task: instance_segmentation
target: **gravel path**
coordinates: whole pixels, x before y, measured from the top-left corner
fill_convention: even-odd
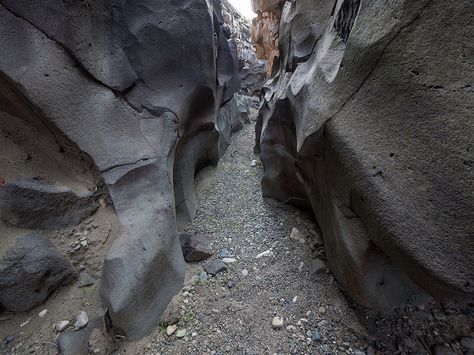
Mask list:
[[[221,249],[227,249],[236,262],[227,266],[228,270],[204,281],[196,281],[207,261],[189,265],[186,285],[170,306],[163,322],[159,324],[153,334],[138,343],[122,346],[123,353],[175,354],[367,354],[393,353],[401,348],[428,355],[427,344],[446,340],[439,333],[444,333],[452,342],[453,333],[467,319],[455,320],[455,327],[444,319],[436,320],[416,316],[417,309],[410,306],[385,317],[358,307],[344,296],[331,274],[324,269],[324,249],[319,242],[318,228],[308,213],[273,201],[264,200],[261,195],[260,182],[263,172],[262,164],[252,167],[254,134],[253,125],[249,124],[233,136],[232,143],[216,168],[208,168],[199,174],[196,181],[199,206],[195,219],[181,229],[190,232],[199,231],[210,240],[216,259]],[[300,241],[289,238],[294,226],[306,237]],[[283,326],[277,330],[272,325],[273,317],[283,317]],[[172,335],[166,335],[166,327],[174,322],[177,328]],[[271,255],[255,257],[268,249]],[[383,351],[375,353],[374,348]]]

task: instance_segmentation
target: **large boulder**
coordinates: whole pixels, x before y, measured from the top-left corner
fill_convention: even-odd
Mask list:
[[[239,81],[236,67],[236,47],[226,39],[214,11],[221,11],[206,0],[120,2],[96,1],[92,3],[68,0],[60,4],[47,0],[38,5],[26,0],[0,0],[0,34],[2,38],[0,64],[0,109],[18,117],[30,125],[42,125],[45,130],[87,160],[106,185],[121,224],[121,233],[116,239],[106,257],[101,281],[101,295],[114,331],[132,340],[140,338],[152,329],[174,294],[179,290],[184,278],[185,264],[177,237],[175,205],[183,206],[188,218],[195,211],[194,178],[196,169],[218,160],[218,144],[217,113],[224,100],[232,98]]]
[[[17,238],[14,245],[6,250],[6,254],[0,262],[0,306],[10,311],[25,311],[33,308],[45,302],[49,295],[59,287],[63,285],[67,285],[77,277],[77,273],[70,263],[46,237],[36,234],[29,234]]]
[[[474,300],[474,219],[472,157],[474,126],[472,91],[473,69],[467,58],[473,54],[470,39],[474,34],[474,26],[464,15],[472,11],[472,1],[392,1],[363,2],[355,0],[287,2],[283,8],[279,31],[280,66],[275,78],[265,86],[265,100],[257,124],[256,151],[260,151],[266,172],[262,182],[264,194],[285,201],[294,200],[310,204],[322,230],[330,269],[350,296],[364,305],[384,310],[393,308],[411,296],[423,294],[422,289],[446,303],[466,304]]]
[[[89,192],[76,192],[64,186],[56,186],[44,181],[37,179],[21,179],[17,181],[10,181],[0,188],[0,219],[4,220],[13,225],[25,228],[36,229],[57,229],[77,224],[90,215],[97,209],[98,205],[95,201],[93,193]]]

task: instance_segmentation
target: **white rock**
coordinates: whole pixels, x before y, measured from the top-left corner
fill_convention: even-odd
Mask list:
[[[65,320],[63,321],[61,321],[56,324],[55,327],[58,332],[61,332],[65,330],[69,327],[70,323],[69,321]]]
[[[288,332],[292,332],[296,331],[296,327],[293,325],[288,325],[286,328],[286,329]]]
[[[179,338],[183,338],[185,335],[186,334],[186,330],[185,329],[181,329],[176,332],[176,337]]]
[[[242,273],[242,276],[247,277],[249,273],[247,269],[243,269],[241,273]]]
[[[45,317],[48,312],[48,311],[49,310],[45,309],[43,310],[40,312],[39,312],[38,316],[41,318]]]
[[[183,293],[183,297],[188,297],[190,295],[189,291],[184,291]]]
[[[293,303],[296,303],[298,298],[297,296],[294,296],[292,300]]]
[[[272,320],[272,325],[274,329],[279,329],[283,327],[284,326],[284,322],[283,317],[278,316],[274,316]]]
[[[325,314],[326,312],[326,311],[325,307],[319,307],[318,312],[321,314]]]
[[[306,242],[306,238],[297,228],[293,227],[292,232],[291,230],[290,238],[302,244],[305,244]]]
[[[257,160],[252,160],[251,165],[252,167],[256,167],[258,164]]]
[[[271,251],[269,250],[267,250],[257,255],[256,258],[258,259],[264,256],[267,256],[271,254]]]
[[[237,260],[234,258],[224,258],[223,257],[222,262],[226,264],[231,264],[236,262]]]
[[[175,325],[169,325],[166,329],[166,333],[169,337],[170,336],[177,330],[177,326]]]
[[[20,328],[22,328],[28,324],[30,322],[31,318],[30,316],[27,320],[20,324]]]
[[[88,324],[89,320],[87,313],[85,311],[81,311],[79,315],[77,316],[76,321],[74,325],[76,329],[80,329],[84,327]]]

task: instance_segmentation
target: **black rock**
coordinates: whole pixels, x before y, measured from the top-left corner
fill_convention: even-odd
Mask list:
[[[322,338],[320,332],[316,330],[314,330],[311,337],[314,342],[321,342]]]
[[[0,305],[6,309],[12,311],[23,311],[28,310],[42,303],[48,298],[49,294],[61,286],[70,283],[77,275],[77,273],[70,263],[46,237],[36,234],[30,234],[19,237],[16,241],[14,246],[8,249],[5,256],[0,262]]]
[[[6,337],[5,338],[5,345],[7,345],[15,340],[17,338],[14,336],[8,336]]]
[[[217,260],[213,260],[207,263],[204,267],[207,272],[208,273],[214,276],[221,272],[223,272],[227,270],[227,266],[221,261],[223,260],[215,259]]]
[[[460,344],[465,348],[471,351],[474,351],[474,338],[468,337],[464,337],[460,339]]]
[[[85,327],[76,331],[70,330],[63,332],[57,341],[58,347],[61,355],[87,355],[89,352],[89,342],[90,336],[93,330],[100,327],[102,323],[102,317],[98,317],[93,320]]]
[[[187,262],[195,262],[205,260],[213,254],[208,241],[203,237],[201,233],[196,233],[193,235],[186,233],[180,233],[179,237],[184,257]]]
[[[41,180],[29,179],[22,179],[17,181],[9,182],[0,189],[0,219],[4,220],[13,225],[25,228],[36,229],[57,229],[78,224],[80,221],[89,216],[98,208],[98,204],[94,201],[95,197],[92,193],[77,193],[66,187],[58,187]]]
[[[447,346],[438,344],[434,347],[433,352],[434,355],[456,355],[457,353],[453,350]]]

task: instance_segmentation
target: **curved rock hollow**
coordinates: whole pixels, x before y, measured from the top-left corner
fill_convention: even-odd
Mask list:
[[[0,59],[0,118],[3,140],[9,155],[2,162],[2,178],[7,182],[0,190],[2,197],[0,219],[25,228],[53,229],[75,224],[95,211],[99,197],[107,190],[121,225],[121,232],[107,254],[102,273],[101,296],[114,332],[133,340],[143,337],[155,326],[166,306],[181,286],[184,278],[185,264],[177,236],[176,213],[186,218],[192,217],[196,207],[193,185],[195,172],[206,164],[216,163],[227,146],[230,133],[241,125],[241,112],[238,108],[239,96],[233,94],[240,89],[238,54],[243,58],[251,46],[235,35],[239,22],[231,32],[224,20],[220,1],[191,0],[177,1],[100,1],[89,2],[45,0],[38,4],[24,0],[0,0],[0,28],[2,52]],[[32,160],[30,168],[21,171],[11,156]]]
[[[266,170],[262,185],[264,196],[310,205],[322,230],[330,268],[340,284],[353,299],[366,306],[387,310],[399,305],[408,298],[422,296],[426,292],[446,303],[461,305],[472,303],[474,292],[474,192],[473,159],[474,155],[473,74],[471,38],[474,24],[465,16],[473,10],[472,2],[431,0],[417,1],[302,0],[286,1],[255,1],[254,8],[259,14],[253,25],[254,38],[261,56],[267,57],[272,75],[264,88],[265,96],[256,127],[256,152],[260,152]],[[275,18],[279,18],[278,35],[273,28]]]

